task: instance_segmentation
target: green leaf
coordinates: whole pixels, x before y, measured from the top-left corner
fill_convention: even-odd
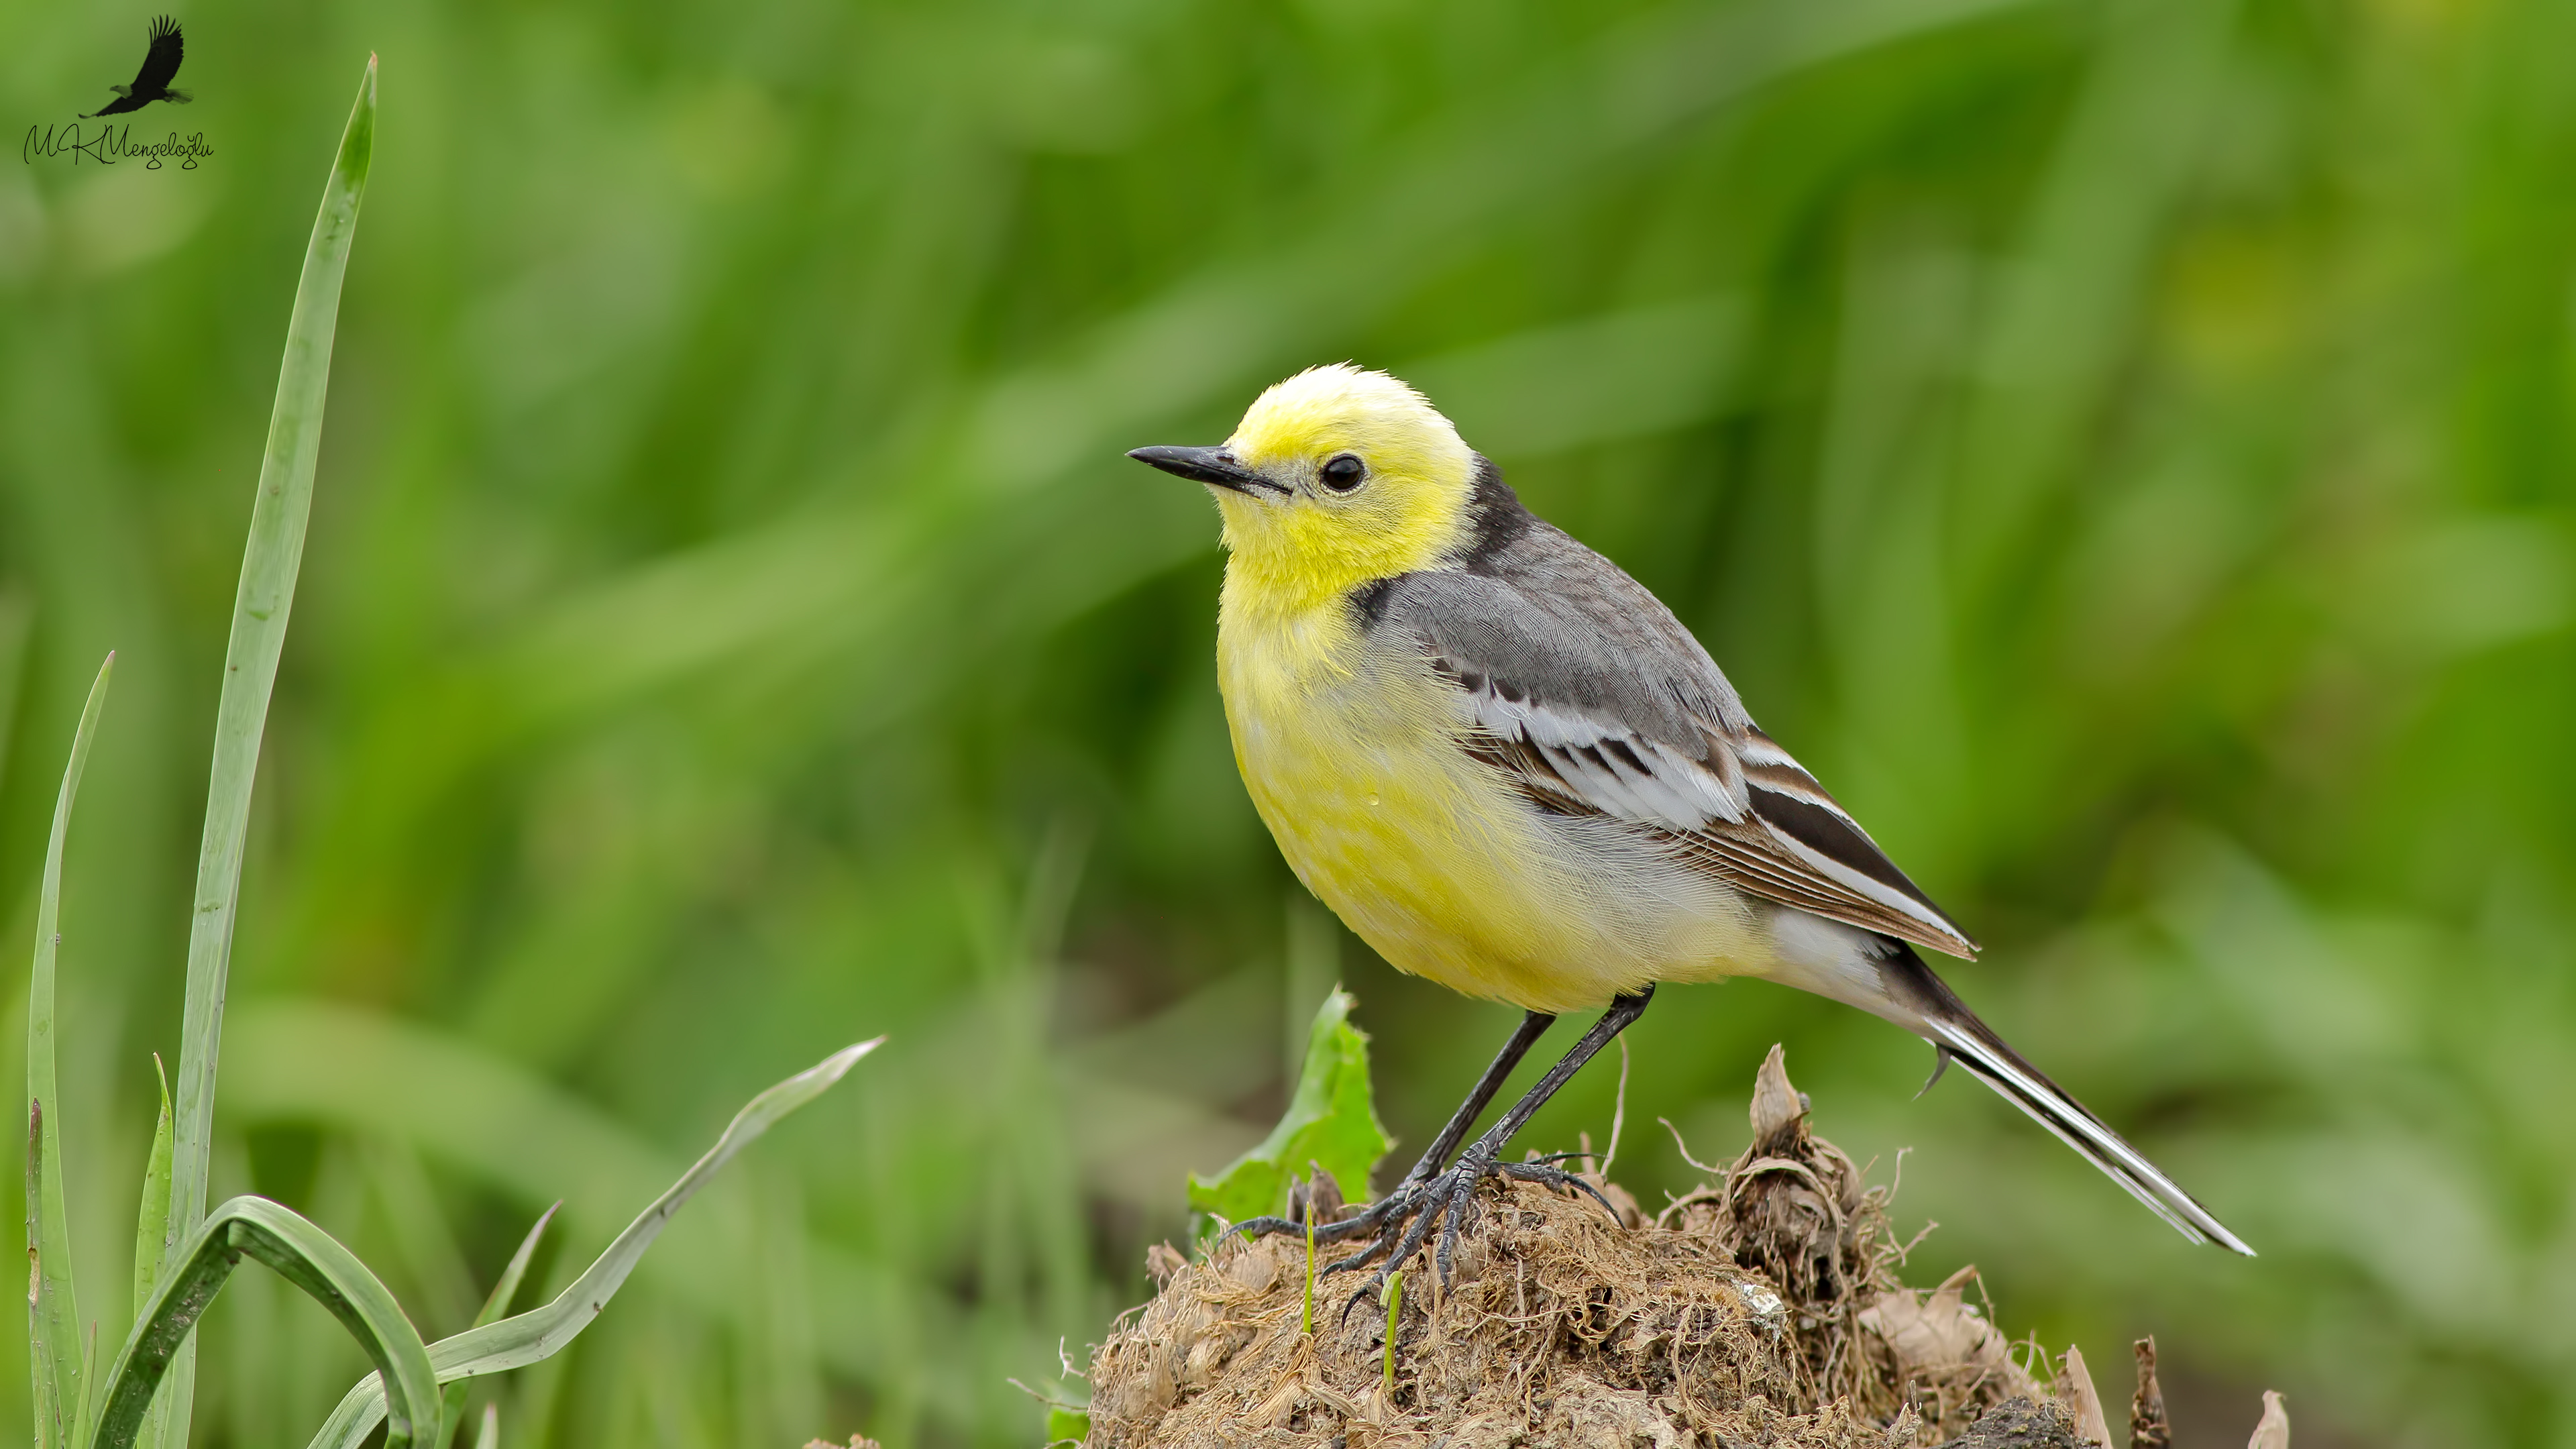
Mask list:
[[[173,1124],[172,1106],[166,1075],[159,1053],[154,1054],[160,1107],[140,1199],[134,1263],[134,1289],[133,1310],[139,1317],[150,1301],[166,1251]]]
[[[134,1313],[139,1320],[149,1304],[169,1248],[167,1229],[170,1200],[169,1188],[173,1125],[172,1109],[166,1074],[159,1053],[154,1054],[160,1109],[139,1202],[134,1265]],[[155,1445],[161,1443],[170,1415],[170,1400],[167,1394],[156,1399],[137,1442]]]
[[[1398,1333],[1404,1276],[1400,1269],[1390,1273],[1384,1293],[1386,1320],[1383,1341],[1383,1380],[1386,1392],[1391,1397],[1394,1392]]]
[[[418,1334],[387,1289],[345,1246],[293,1211],[264,1198],[235,1197],[210,1214],[175,1260],[144,1314],[139,1317],[109,1379],[112,1386],[89,1449],[128,1449],[142,1429],[155,1390],[228,1277],[244,1256],[256,1258],[316,1300],[348,1329],[395,1387],[385,1449],[411,1449],[437,1428],[439,1409],[437,1378]]]
[[[562,1206],[560,1200],[547,1209],[534,1224],[510,1260],[472,1325],[479,1327],[498,1321],[506,1315],[509,1304],[516,1296],[545,1233]]]
[[[497,1405],[486,1403],[474,1449],[499,1449],[500,1438],[499,1433]]]
[[[83,1360],[85,1367],[83,1390],[76,1422],[80,1427],[79,1433],[85,1436],[89,1425],[95,1422],[96,1400],[101,1378],[98,1372],[97,1351],[98,1324],[93,1318],[83,1339]]]
[[[110,652],[99,671],[82,712],[58,796],[41,877],[28,1007],[29,1142],[26,1163],[25,1215],[30,1263],[29,1334],[35,1430],[32,1443],[41,1449],[77,1442],[87,1360],[79,1335],[79,1317],[73,1285],[57,1126],[55,982],[59,939],[59,898],[68,827],[115,663]]]
[[[438,1380],[446,1382],[500,1372],[538,1362],[561,1350],[583,1331],[616,1293],[671,1217],[741,1150],[779,1120],[824,1092],[885,1040],[880,1037],[847,1048],[760,1094],[737,1114],[716,1143],[683,1176],[642,1212],[564,1292],[540,1309],[468,1330],[431,1346],[428,1352]],[[380,1373],[361,1380],[342,1400],[308,1449],[354,1449],[387,1413]]]
[[[1374,1111],[1366,1035],[1347,1021],[1356,999],[1338,988],[1328,996],[1313,1021],[1299,1083],[1284,1115],[1265,1139],[1213,1180],[1190,1175],[1189,1206],[1232,1223],[1282,1211],[1289,1183],[1312,1161],[1331,1174],[1347,1200],[1365,1200],[1371,1171],[1392,1144]]]
[[[289,621],[308,520],[342,280],[371,161],[377,94],[377,61],[371,54],[337,152],[308,245],[291,317],[237,592],[219,700],[203,836],[191,916],[165,1244],[193,1234],[204,1218],[213,1123],[214,1087],[241,866],[265,720]],[[155,1448],[185,1439],[193,1393],[194,1351],[185,1347],[171,1375],[166,1414],[152,1432]]]
[[[1049,1446],[1061,1443],[1080,1444],[1088,1441],[1090,1430],[1090,1416],[1088,1410],[1049,1405],[1046,1416],[1046,1441]]]
[[[563,1204],[558,1200],[543,1213],[528,1232],[503,1271],[471,1325],[478,1328],[502,1319],[517,1293],[541,1240]],[[443,1390],[441,1443],[445,1442],[447,1431],[460,1424],[467,1390],[466,1381],[461,1378],[447,1384]],[[478,1445],[497,1436],[494,1406],[486,1405],[484,1428]]]

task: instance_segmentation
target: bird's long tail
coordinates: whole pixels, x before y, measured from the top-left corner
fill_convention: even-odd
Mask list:
[[[1881,1003],[1856,1003],[1915,1031],[2073,1148],[2152,1211],[2194,1242],[2214,1242],[2251,1257],[2254,1250],[2111,1128],[2021,1056],[1980,1020],[1907,943],[1881,938],[1891,950],[1876,963],[1888,1000]]]

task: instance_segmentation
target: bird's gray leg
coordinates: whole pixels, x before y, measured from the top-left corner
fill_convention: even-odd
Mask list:
[[[1324,1272],[1349,1271],[1387,1254],[1377,1273],[1343,1310],[1376,1293],[1395,1269],[1420,1248],[1437,1221],[1443,1225],[1438,1261],[1444,1280],[1458,1234],[1473,1206],[1474,1189],[1486,1176],[1501,1175],[1550,1185],[1578,1187],[1611,1208],[1599,1192],[1573,1174],[1543,1164],[1501,1163],[1498,1155],[1523,1126],[1578,1070],[1645,1011],[1655,989],[1651,982],[1637,993],[1617,997],[1604,1015],[1549,1072],[1462,1153],[1454,1167],[1420,1183],[1411,1224],[1398,1236],[1391,1222],[1365,1251],[1330,1265]]]
[[[1468,1154],[1493,1158],[1542,1106],[1607,1044],[1642,1015],[1653,995],[1654,985],[1650,983],[1637,993],[1616,997],[1604,1015],[1557,1064],[1468,1149]]]
[[[1404,1186],[1428,1180],[1457,1150],[1474,1123],[1534,1043],[1556,1020],[1554,1015],[1531,1011],[1491,1062],[1470,1093],[1404,1179]]]
[[[1366,1232],[1408,1207],[1421,1183],[1428,1181],[1459,1147],[1472,1126],[1528,1051],[1556,1019],[1554,1015],[1529,1011],[1467,1096],[1400,1184],[1366,1212],[1332,1225],[1318,1225],[1317,1241],[1336,1241]],[[1241,1223],[1233,1230],[1252,1237],[1272,1232],[1303,1232],[1303,1225],[1287,1219],[1266,1217]]]

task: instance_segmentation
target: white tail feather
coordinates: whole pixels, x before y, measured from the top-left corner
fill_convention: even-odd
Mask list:
[[[2192,1242],[2215,1242],[2250,1257],[2253,1250],[2096,1116],[2025,1061],[1978,1018],[1906,942],[1794,909],[1776,909],[1771,924],[1777,955],[1766,974],[1770,979],[1860,1008],[1926,1039],[2053,1133]]]
[[[2254,1251],[2141,1154],[2075,1100],[2022,1063],[2010,1051],[1963,1023],[1925,1018],[1920,1028],[1949,1050],[1969,1070],[2099,1168],[2154,1213],[2195,1243],[2214,1241],[2244,1256],[2255,1256]]]

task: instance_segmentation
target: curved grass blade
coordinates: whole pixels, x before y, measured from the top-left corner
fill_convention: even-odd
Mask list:
[[[471,1325],[479,1328],[503,1318],[518,1291],[541,1240],[563,1203],[559,1200],[545,1211],[528,1232],[503,1271]],[[467,1390],[465,1379],[448,1382],[443,1389],[440,1441],[445,1443],[451,1431],[460,1424]],[[492,1406],[486,1405],[484,1437],[497,1434]]]
[[[25,1211],[31,1275],[28,1309],[35,1447],[45,1449],[77,1442],[88,1356],[82,1349],[71,1268],[57,1129],[55,1042],[55,997],[61,876],[69,823],[116,661],[112,651],[105,659],[84,705],[58,796],[41,877],[28,1012],[29,1133]]]
[[[496,1373],[538,1362],[561,1350],[595,1319],[675,1213],[741,1150],[778,1121],[825,1091],[885,1040],[879,1037],[844,1049],[757,1096],[736,1115],[717,1142],[674,1185],[648,1206],[562,1294],[541,1308],[464,1332],[431,1346],[429,1355],[439,1381],[446,1382]],[[349,1391],[308,1449],[354,1449],[387,1413],[380,1375],[370,1375]]]
[[[560,1200],[547,1209],[534,1224],[508,1263],[472,1326],[478,1328],[503,1319],[510,1303],[516,1296],[545,1233],[562,1206]]]
[[[256,1258],[312,1297],[341,1321],[395,1386],[385,1449],[412,1449],[438,1426],[439,1400],[435,1374],[418,1334],[384,1285],[347,1249],[320,1228],[282,1205],[247,1195],[230,1200],[210,1214],[166,1272],[146,1312],[138,1318],[109,1380],[113,1385],[89,1449],[128,1449],[141,1428],[154,1392],[183,1344],[243,1256]]]
[[[231,624],[217,718],[206,815],[191,917],[165,1245],[187,1238],[204,1221],[221,1021],[246,831],[266,715],[288,624],[308,519],[341,287],[359,207],[371,165],[377,98],[377,60],[371,55],[344,131],[311,235],[293,307]],[[193,1395],[194,1351],[188,1347],[172,1373],[165,1414],[152,1435],[155,1446],[184,1439]]]

